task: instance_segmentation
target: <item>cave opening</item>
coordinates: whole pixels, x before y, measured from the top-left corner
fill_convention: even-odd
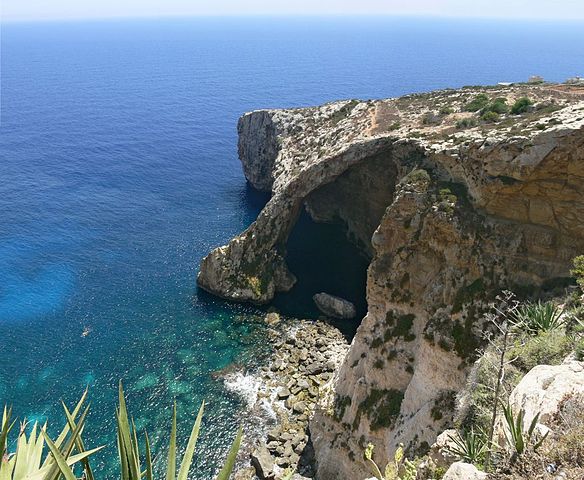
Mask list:
[[[304,207],[288,239],[286,246],[286,261],[290,271],[296,275],[297,283],[291,291],[277,295],[272,303],[284,313],[298,317],[317,318],[322,315],[312,300],[314,294],[323,292],[349,300],[356,306],[357,316],[351,320],[331,320],[348,338],[352,338],[367,310],[366,294],[367,270],[374,252],[371,243],[371,238],[387,207],[392,202],[396,186],[397,168],[390,148],[368,157],[348,169],[333,181],[320,187],[305,198]]]
[[[346,226],[340,222],[328,223],[315,223],[304,209],[303,210],[288,240],[286,260],[289,268],[297,278],[297,283],[291,291],[277,294],[272,303],[280,311],[284,314],[300,318],[317,318],[322,315],[312,300],[314,294],[324,292],[341,297],[355,304],[357,314],[355,318],[350,320],[330,320],[347,338],[352,338],[367,311],[366,290],[367,269],[371,259],[354,243],[349,240]]]

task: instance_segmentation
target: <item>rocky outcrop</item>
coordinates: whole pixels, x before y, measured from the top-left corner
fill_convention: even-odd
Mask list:
[[[470,464],[461,462],[457,462],[452,464],[442,478],[445,480],[487,480],[487,474],[478,470],[476,467]]]
[[[328,317],[340,319],[353,319],[356,315],[356,309],[353,303],[339,297],[324,293],[318,293],[313,296],[313,299],[318,309]]]
[[[546,85],[454,90],[369,102],[339,102],[308,109],[253,112],[240,119],[240,153],[248,181],[262,189],[271,189],[272,197],[254,224],[227,245],[211,252],[201,265],[199,285],[227,299],[266,303],[279,291],[290,290],[295,282],[286,265],[286,242],[302,207],[317,221],[343,221],[350,237],[371,260],[367,281],[368,312],[360,326],[346,358],[334,376],[332,390],[321,398],[321,404],[310,424],[321,479],[366,477],[367,470],[361,459],[367,443],[374,443],[378,464],[386,464],[400,442],[410,453],[426,451],[450,422],[456,392],[462,387],[483,335],[482,314],[501,287],[531,293],[565,283],[571,259],[584,250],[584,98]],[[519,116],[504,116],[494,123],[481,122],[477,114],[464,112],[464,105],[480,93],[513,101],[526,95],[536,103],[532,111]]]
[[[533,418],[539,414],[539,423],[548,426],[558,412],[562,401],[569,397],[584,397],[584,362],[568,361],[564,364],[555,366],[545,365],[540,365],[532,369],[515,388],[510,396],[509,403],[515,413],[524,410],[524,430],[528,429]]]

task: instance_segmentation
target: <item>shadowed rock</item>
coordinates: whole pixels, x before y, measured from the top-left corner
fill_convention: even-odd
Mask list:
[[[340,319],[353,319],[356,315],[356,309],[354,304],[342,298],[325,293],[319,293],[313,296],[313,299],[318,309],[328,317]]]

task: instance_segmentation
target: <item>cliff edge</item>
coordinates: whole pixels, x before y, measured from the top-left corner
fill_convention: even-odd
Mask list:
[[[321,407],[311,420],[311,436],[315,448],[319,478],[360,478],[367,472],[360,459],[366,444],[374,443],[382,464],[401,442],[411,451],[425,451],[451,420],[455,393],[461,388],[481,342],[481,320],[490,300],[503,288],[531,294],[567,283],[571,259],[584,251],[584,91],[546,84],[447,90],[378,101],[342,101],[311,108],[249,112],[239,120],[239,152],[247,180],[255,187],[273,193],[269,201],[250,228],[203,259],[198,280],[200,287],[229,300],[268,303],[278,291],[290,290],[296,281],[286,265],[286,241],[303,207],[317,222],[342,221],[352,239],[371,260],[366,284],[368,309],[346,357],[328,388],[321,391]]]

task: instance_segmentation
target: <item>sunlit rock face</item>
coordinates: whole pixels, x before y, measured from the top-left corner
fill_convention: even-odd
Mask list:
[[[251,112],[241,117],[239,149],[246,176],[254,187],[272,191],[272,197],[254,224],[227,245],[213,251],[202,262],[199,284],[213,293],[234,300],[268,303],[277,292],[292,288],[295,280],[286,266],[286,242],[302,207],[317,221],[345,223],[349,236],[370,260],[367,283],[368,312],[358,330],[345,361],[321,396],[321,407],[310,423],[320,478],[366,478],[367,471],[361,460],[366,443],[375,443],[378,463],[383,465],[401,442],[412,452],[425,450],[450,423],[454,396],[462,386],[481,341],[482,317],[490,302],[503,287],[526,293],[555,287],[569,276],[570,259],[584,251],[584,97],[563,92],[555,85],[452,90],[370,102],[344,101],[306,109]],[[479,94],[507,98],[509,104],[526,95],[536,103],[531,111],[517,116],[503,116],[497,123],[483,123],[476,114],[460,111]]]

